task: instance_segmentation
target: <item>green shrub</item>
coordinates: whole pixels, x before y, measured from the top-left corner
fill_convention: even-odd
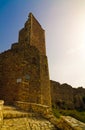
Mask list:
[[[61,116],[60,112],[55,108],[51,109],[53,110],[53,114],[58,118]]]
[[[85,111],[80,111],[82,112],[75,110],[61,110],[54,108],[53,107],[53,112],[56,117],[58,118],[62,115],[67,116],[71,116],[75,118],[80,121],[84,122],[85,124]]]

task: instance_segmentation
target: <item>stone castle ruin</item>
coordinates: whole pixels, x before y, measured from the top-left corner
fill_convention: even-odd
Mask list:
[[[60,100],[61,95],[57,94],[56,94],[55,90],[58,90],[58,85],[54,82],[49,80],[48,60],[47,60],[45,44],[45,32],[39,23],[35,18],[32,13],[31,14],[30,12],[29,17],[24,26],[19,32],[19,34],[18,43],[16,43],[12,44],[11,49],[8,50],[0,54],[0,130],[30,130],[85,130],[85,124],[71,117],[65,117],[63,116],[58,119],[53,115],[51,107],[51,101],[55,104],[56,104],[56,100],[55,99],[57,96]],[[5,104],[3,108],[3,106],[4,102]]]
[[[45,43],[45,32],[42,28],[41,26],[32,14],[31,12],[29,15],[29,17],[24,26],[25,27],[21,29],[19,33],[19,36],[18,43],[16,43],[12,44],[11,49],[4,52],[0,54],[0,99],[2,99],[4,100],[6,104],[12,104],[16,101],[20,101],[34,103],[41,104],[49,106],[51,106],[50,84],[49,76],[48,63],[46,54]]]

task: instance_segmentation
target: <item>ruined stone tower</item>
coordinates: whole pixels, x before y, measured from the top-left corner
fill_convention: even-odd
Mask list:
[[[4,103],[12,104],[16,101],[20,101],[34,103],[46,105],[51,106],[50,84],[49,78],[48,63],[46,53],[45,44],[45,40],[44,31],[41,26],[32,14],[31,12],[29,15],[29,17],[24,26],[25,27],[21,29],[19,33],[19,36],[18,43],[16,43],[12,44],[11,49],[4,52],[0,54],[0,99],[2,99],[6,102]]]

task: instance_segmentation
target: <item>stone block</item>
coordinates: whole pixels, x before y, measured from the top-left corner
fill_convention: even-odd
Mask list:
[[[0,129],[2,127],[3,123],[3,107],[4,101],[2,100],[0,100]]]

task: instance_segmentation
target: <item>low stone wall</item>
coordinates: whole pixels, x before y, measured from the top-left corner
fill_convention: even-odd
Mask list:
[[[4,101],[2,100],[0,100],[0,129],[2,127],[3,123],[3,107]]]
[[[50,107],[48,106],[43,105],[34,103],[30,103],[26,102],[16,101],[15,104],[18,108],[26,111],[37,113],[44,117],[48,120],[54,125],[61,130],[85,130],[85,123],[83,123],[79,121],[72,117],[68,116],[61,116],[59,119],[54,116]]]
[[[59,129],[60,128],[62,130],[85,130],[85,123],[83,123],[77,120],[76,119],[69,116],[61,116],[61,117],[57,125]]]
[[[16,101],[15,104],[15,106],[19,108],[20,109],[24,110],[28,112],[28,111],[31,112],[37,113],[43,116],[43,115],[47,115],[47,114],[51,113],[51,108],[48,106],[34,103],[30,103],[26,102]]]

